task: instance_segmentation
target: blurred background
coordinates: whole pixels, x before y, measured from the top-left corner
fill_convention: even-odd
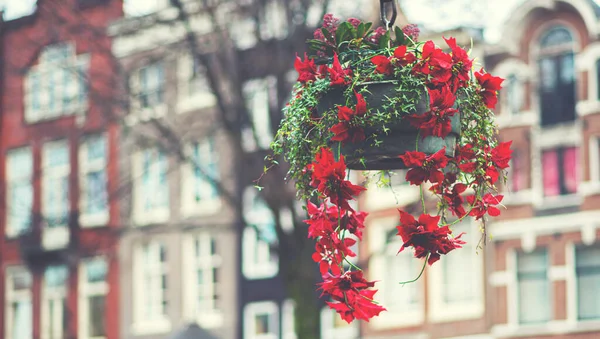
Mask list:
[[[397,208],[409,208],[419,200],[419,191],[404,182],[404,172],[396,171],[389,187],[372,186],[357,202],[357,207],[370,213],[357,261],[377,284],[377,299],[389,310],[367,323],[346,324],[320,300],[315,284],[321,277],[311,257],[315,245],[306,235],[305,214],[291,184],[284,184],[286,164],[274,167],[264,176],[264,160],[297,76],[292,64],[326,13],[379,23],[379,0],[2,0],[0,28],[0,254],[0,337],[8,339],[240,339],[469,338],[600,338],[600,51],[600,6],[595,0],[393,0],[400,13],[395,25],[419,24],[422,41],[431,39],[445,48],[442,37],[454,36],[469,51],[477,66],[505,79],[495,114],[501,141],[512,140],[513,156],[504,193],[502,216],[488,222],[489,241],[480,249],[480,224],[463,222],[453,232],[467,232],[467,245],[426,270],[423,277],[413,284],[397,284],[415,278],[424,263],[399,249]]]

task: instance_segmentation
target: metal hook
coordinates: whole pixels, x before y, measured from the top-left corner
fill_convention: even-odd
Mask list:
[[[397,10],[395,4],[393,0],[380,0],[380,11],[381,19],[387,29],[390,29],[393,25],[396,19],[397,15]],[[392,10],[392,16],[390,20],[388,21],[387,17],[386,4],[390,3]]]

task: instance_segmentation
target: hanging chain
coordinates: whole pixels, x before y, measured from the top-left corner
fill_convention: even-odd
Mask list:
[[[380,0],[380,11],[381,19],[386,28],[386,29],[390,29],[393,25],[396,19],[397,15],[397,9],[394,0]],[[386,5],[387,5],[391,6],[392,10],[392,16],[388,21],[387,14],[387,10]]]

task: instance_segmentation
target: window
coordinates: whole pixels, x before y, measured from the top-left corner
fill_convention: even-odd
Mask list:
[[[551,285],[547,275],[549,263],[548,262],[547,250],[543,249],[528,253],[521,252],[517,254],[517,285],[518,311],[519,322],[523,324],[534,324],[546,322],[551,319],[551,304],[550,300],[551,296],[550,289]]]
[[[164,71],[162,62],[156,62],[140,69],[138,72],[139,98],[140,108],[151,108],[163,103],[164,99]]]
[[[79,333],[79,338],[84,339],[101,339],[106,337],[106,323],[105,319],[106,311],[106,296],[108,292],[107,276],[108,272],[108,264],[105,258],[98,257],[84,260],[80,266],[79,277],[79,315],[78,319]]]
[[[223,291],[220,288],[220,269],[222,262],[220,255],[217,254],[217,240],[215,236],[208,233],[200,233],[189,238],[188,249],[192,251],[188,254],[192,261],[189,267],[191,276],[185,281],[188,285],[188,299],[190,303],[189,307],[194,319],[200,323],[204,328],[222,327],[223,319],[221,300]]]
[[[266,40],[274,38],[279,39],[285,38],[287,34],[287,25],[288,21],[286,17],[286,11],[279,1],[272,0],[267,2],[262,13],[262,17],[260,21],[260,34],[262,39]]]
[[[258,302],[256,303],[251,303],[246,305],[244,309],[244,339],[278,339],[279,337],[278,308],[276,303],[272,302]]]
[[[296,339],[297,337],[295,326],[295,304],[293,300],[289,299],[283,302],[282,307],[282,339]]]
[[[596,87],[597,91],[596,96],[596,100],[600,100],[600,59],[596,60]]]
[[[571,33],[567,28],[560,26],[556,26],[545,33],[540,40],[539,58],[538,62],[540,79],[539,90],[539,95],[541,114],[541,122],[542,126],[547,126],[565,122],[573,121],[575,118],[576,91],[575,80],[574,54],[573,50],[575,42]]]
[[[23,148],[12,150],[7,153],[6,163],[7,165],[6,174],[7,182],[6,186],[7,216],[6,235],[9,237],[17,236],[30,228],[33,200],[32,176],[33,172],[33,167],[32,156],[30,147],[23,147]]]
[[[589,152],[590,152],[589,158],[590,174],[590,181],[595,182],[600,182],[600,136],[596,135],[596,136],[591,137],[590,142]]]
[[[258,146],[263,149],[267,149],[273,139],[273,135],[271,126],[270,107],[275,107],[277,95],[276,88],[276,79],[273,77],[266,77],[268,78],[251,80],[245,83],[243,87],[244,96],[246,101],[246,107],[250,116],[251,123]]]
[[[31,273],[24,268],[18,267],[11,267],[6,269],[6,292],[4,305],[5,309],[4,313],[5,317],[5,339],[29,339],[33,338],[32,312],[32,294],[31,290],[32,284],[32,278]]]
[[[258,42],[257,35],[257,29],[255,19],[249,16],[235,18],[237,19],[232,22],[230,33],[229,31],[232,40],[237,48],[242,50],[251,48]]]
[[[136,312],[136,321],[139,326],[138,332],[146,331],[149,332],[160,332],[168,330],[169,325],[168,318],[168,308],[169,304],[168,291],[168,268],[167,249],[164,244],[157,241],[152,241],[138,247],[135,256],[134,269],[136,275],[134,293]]]
[[[525,95],[525,89],[522,80],[518,78],[516,74],[510,74],[504,82],[503,84],[504,90],[502,94],[504,99],[502,103],[505,112],[514,115],[520,113],[524,103]]]
[[[161,150],[155,149],[146,149],[137,153],[134,159],[133,171],[136,188],[134,200],[136,205],[135,213],[136,211],[135,219],[138,224],[146,224],[166,221],[169,214],[169,189],[167,177],[168,171],[168,158]]]
[[[80,183],[80,222],[82,226],[89,226],[102,225],[107,223],[108,219],[107,175],[106,176],[107,165],[107,160],[106,139],[104,135],[88,136],[83,142],[81,146],[79,155]]]
[[[320,317],[321,323],[321,333],[322,339],[355,339],[359,337],[359,322],[355,321],[349,324],[338,314],[333,310],[328,307],[324,307],[321,311]]]
[[[47,267],[44,273],[42,309],[42,320],[41,337],[44,339],[62,339],[65,335],[64,331],[68,328],[68,319],[72,319],[68,307],[66,300],[67,293],[68,269],[65,265]]]
[[[87,55],[75,55],[75,47],[71,44],[63,43],[45,47],[40,55],[38,64],[32,67],[28,72],[25,79],[25,121],[30,122],[35,122],[46,119],[58,117],[62,115],[69,115],[84,110],[87,95],[86,76],[89,60]]]
[[[579,181],[579,163],[578,158],[579,149],[576,147],[570,147],[566,148],[560,148],[542,151],[543,184],[544,188],[544,196],[548,197],[571,194],[576,194]]]
[[[396,218],[383,221],[375,221],[369,235],[369,247],[372,251],[370,266],[369,280],[379,281],[377,285],[379,291],[375,296],[377,300],[385,301],[385,306],[388,311],[372,320],[372,326],[383,329],[423,323],[424,317],[423,286],[422,280],[403,285],[399,283],[415,279],[423,267],[424,261],[414,258],[412,251],[408,249],[398,253],[402,245],[401,238],[397,235],[397,231],[394,226],[398,224]]]
[[[582,320],[600,319],[600,299],[590,296],[596,296],[600,295],[600,247],[577,247],[575,253],[577,284],[577,306],[578,318]]]
[[[130,17],[143,16],[154,13],[166,8],[168,4],[168,0],[146,0],[142,1],[138,0],[124,0],[123,8],[125,16]]]
[[[271,247],[277,245],[277,238],[275,220],[273,213],[262,199],[258,195],[252,186],[246,190],[244,197],[244,208],[245,218],[249,225],[245,227],[243,234],[243,256],[242,260],[243,272],[246,278],[251,279],[262,279],[274,277],[278,272],[278,259],[276,254]]]
[[[185,54],[180,58],[178,66],[179,84],[178,88],[180,103],[180,112],[195,108],[213,107],[216,103],[216,98],[212,91],[208,78],[207,72],[205,68],[197,58],[189,54]]]
[[[43,148],[43,186],[42,190],[43,196],[42,206],[45,224],[50,228],[58,228],[68,226],[69,208],[69,180],[70,170],[69,143],[65,140],[46,143]]]
[[[524,162],[525,160],[523,156],[522,157],[522,152],[518,150],[514,150],[513,153],[509,169],[509,177],[508,181],[511,192],[515,193],[523,190],[527,187],[525,172],[526,170]]]
[[[220,205],[218,190],[214,183],[214,180],[219,180],[218,157],[214,139],[210,137],[201,142],[192,144],[191,151],[191,159],[184,169],[184,179],[185,184],[182,188],[182,207],[187,215],[201,214],[204,212],[214,212]]]

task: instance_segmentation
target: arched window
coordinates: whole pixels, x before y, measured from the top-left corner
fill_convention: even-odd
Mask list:
[[[525,90],[523,82],[515,73],[509,75],[506,79],[503,84],[504,90],[501,96],[503,96],[502,107],[504,107],[504,111],[508,112],[513,115],[515,114],[519,114],[522,110],[525,98]]]
[[[575,41],[571,32],[565,26],[556,26],[544,32],[539,41],[539,53],[538,57],[539,77],[539,95],[541,114],[541,125],[546,126],[575,120],[576,87],[575,82],[574,51]]]

